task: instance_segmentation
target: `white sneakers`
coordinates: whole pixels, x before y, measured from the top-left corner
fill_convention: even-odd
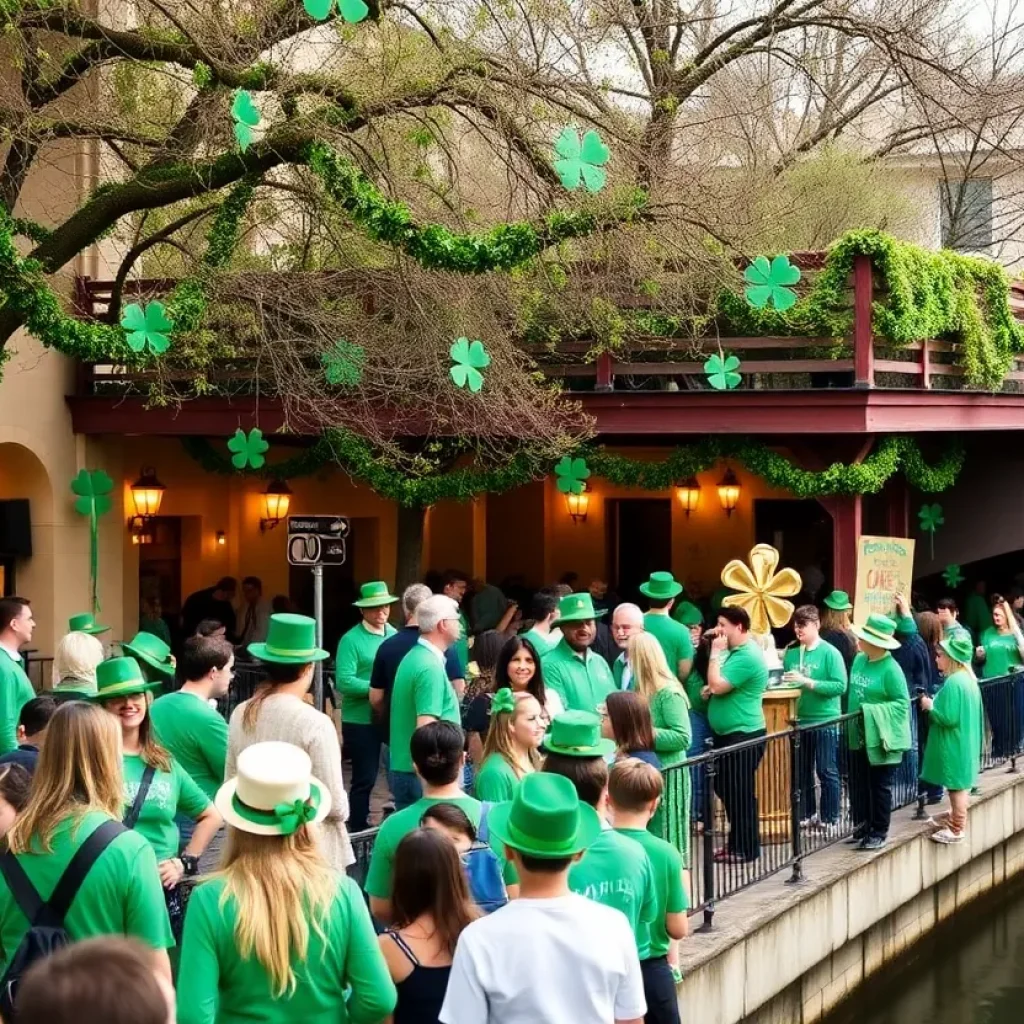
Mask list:
[[[932,834],[929,838],[938,843],[949,845],[962,843],[965,838],[965,833],[955,833],[948,827],[944,827]]]

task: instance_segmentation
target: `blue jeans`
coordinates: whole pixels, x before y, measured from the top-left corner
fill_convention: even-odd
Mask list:
[[[396,811],[400,811],[416,802],[422,798],[422,787],[418,777],[414,772],[394,771],[390,771],[390,783]]]
[[[350,813],[348,828],[350,832],[358,832],[369,828],[370,797],[379,771],[381,745],[378,731],[372,724],[342,723],[343,750],[349,755],[352,768],[351,786],[349,795]]]
[[[688,757],[693,758],[708,752],[706,741],[712,737],[711,731],[707,716],[691,709],[689,715],[691,730],[691,745],[687,753]],[[691,820],[700,821],[703,817],[704,799],[707,771],[703,764],[691,769],[692,790],[691,811]]]
[[[840,784],[838,766],[838,726],[824,726],[800,732],[800,765],[801,819],[809,819],[817,812],[822,823],[833,824],[838,823],[840,802]],[[816,791],[815,774],[820,782],[821,794],[819,807]]]

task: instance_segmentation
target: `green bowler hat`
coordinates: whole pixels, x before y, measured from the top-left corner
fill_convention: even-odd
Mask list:
[[[941,640],[938,645],[952,660],[968,666],[972,663],[974,655],[974,648],[971,640],[965,636],[958,634]]]
[[[676,605],[673,609],[671,615],[673,619],[688,627],[700,625],[703,623],[703,614],[699,608],[691,602],[683,601]]]
[[[653,600],[667,600],[678,596],[683,590],[683,585],[676,581],[671,572],[652,572],[648,581],[640,585],[639,590],[645,596]]]
[[[249,643],[247,650],[255,657],[262,661],[283,664],[305,664],[325,660],[329,656],[327,651],[316,646],[316,624],[314,619],[303,615],[288,613],[279,613],[270,616],[268,635],[266,642]]]
[[[147,692],[163,685],[162,683],[150,683],[144,678],[141,667],[134,657],[122,657],[109,659],[99,664],[96,669],[97,689],[95,694],[89,694],[87,700],[101,702],[114,698],[133,695]]]
[[[168,678],[174,679],[175,670],[170,647],[158,637],[145,631],[140,631],[129,641],[123,641],[120,645],[125,653],[142,662]]]
[[[865,642],[884,649],[891,650],[898,649],[901,645],[895,638],[896,623],[892,619],[880,614],[872,613],[863,626],[854,625],[850,627],[855,636]]]
[[[835,590],[824,598],[824,604],[831,609],[837,611],[851,611],[853,607],[847,592],[840,590]]]
[[[546,859],[569,857],[585,850],[601,833],[602,825],[597,812],[589,805],[581,803],[571,780],[559,775],[539,772],[527,775],[519,785],[512,800],[492,807],[488,816],[488,829],[501,843],[523,854]]]
[[[95,620],[94,616],[90,613],[81,613],[70,616],[68,623],[68,632],[83,632],[92,635],[98,635],[109,631],[111,627],[99,624]]]
[[[591,620],[601,617],[606,614],[605,610],[595,611],[592,596],[588,593],[575,593],[562,598],[559,604],[559,615],[554,625]]]
[[[374,608],[397,603],[400,599],[394,595],[390,594],[386,583],[378,581],[363,584],[360,588],[360,599],[353,602],[355,607],[364,608]]]
[[[604,757],[615,752],[615,741],[601,736],[601,720],[597,714],[584,711],[567,711],[555,717],[544,740],[544,746],[548,752],[574,757]]]

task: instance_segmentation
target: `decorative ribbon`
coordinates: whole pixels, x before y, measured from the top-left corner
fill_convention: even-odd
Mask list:
[[[102,470],[89,471],[83,468],[71,482],[71,491],[76,497],[74,506],[77,513],[89,518],[90,534],[90,576],[92,613],[96,614],[100,609],[98,597],[98,518],[109,512],[112,506],[111,493],[113,489],[113,480]]]
[[[512,689],[505,687],[498,690],[493,696],[489,714],[492,716],[502,712],[514,712],[516,704]]]
[[[280,825],[282,835],[290,835],[294,833],[302,826],[315,821],[320,801],[318,792],[314,789],[307,800],[296,800],[292,803],[285,803],[276,805],[273,812],[275,819]]]

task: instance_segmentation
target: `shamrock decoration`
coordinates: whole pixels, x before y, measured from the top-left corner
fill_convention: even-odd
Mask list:
[[[126,342],[133,351],[141,353],[148,347],[154,354],[159,355],[167,351],[170,345],[168,334],[173,328],[174,324],[166,315],[162,302],[154,301],[143,307],[136,303],[132,303],[125,307],[120,324],[126,332]]]
[[[111,510],[112,506],[111,494],[114,487],[113,481],[107,473],[102,470],[91,471],[82,468],[71,482],[71,489],[76,498],[73,506],[78,514],[89,518],[90,534],[90,577],[93,612],[99,611],[98,590],[98,518]]]
[[[269,448],[269,443],[263,439],[262,431],[258,428],[252,429],[247,435],[239,427],[233,436],[227,443],[228,450],[233,453],[232,462],[236,469],[242,470],[248,465],[257,470],[261,468],[265,462],[264,454]]]
[[[479,371],[489,365],[491,360],[480,340],[469,341],[466,337],[460,337],[451,346],[450,355],[454,363],[449,372],[454,383],[461,388],[468,387],[471,392],[480,392],[484,382],[483,376]]]
[[[584,459],[580,458],[573,459],[565,455],[555,466],[556,482],[558,490],[567,494],[580,494],[584,492],[586,479],[590,477],[590,471]]]
[[[560,159],[554,160],[554,166],[563,186],[570,191],[575,191],[582,183],[589,192],[597,193],[605,186],[607,176],[603,166],[609,159],[609,151],[596,131],[587,131],[581,142],[579,134],[575,128],[566,127],[555,142],[554,148]]]
[[[749,565],[737,559],[730,561],[721,572],[721,583],[735,592],[723,598],[723,607],[743,607],[750,615],[752,633],[768,634],[771,627],[779,628],[788,622],[794,612],[794,604],[784,599],[799,594],[802,584],[801,576],[794,570],[787,567],[776,572],[780,556],[778,550],[767,544],[758,544],[750,552]]]
[[[301,827],[316,820],[320,802],[318,790],[312,788],[310,797],[306,800],[297,799],[290,803],[279,804],[274,807],[273,816],[283,835],[291,835]]]
[[[740,359],[734,355],[715,354],[704,363],[705,372],[712,387],[718,390],[734,389],[741,383],[741,375],[737,371],[740,366]]]
[[[801,271],[790,263],[788,256],[780,255],[770,261],[764,256],[757,256],[751,265],[745,269],[744,278],[747,283],[745,294],[749,303],[756,308],[764,308],[771,303],[780,312],[791,308],[797,300],[796,293],[790,288],[801,280]]]
[[[253,129],[260,124],[261,114],[248,91],[240,89],[236,93],[231,109],[231,113],[234,120],[234,133],[237,141],[243,153],[249,148],[253,138]]]
[[[931,557],[934,558],[934,538],[937,528],[945,523],[940,504],[924,504],[919,511],[918,516],[921,531],[929,533],[930,541]]]
[[[338,8],[341,18],[348,23],[359,23],[369,15],[369,7],[364,0],[337,0]],[[303,5],[309,16],[318,21],[326,20],[330,15],[336,0],[304,0]]]
[[[963,583],[965,579],[961,572],[960,565],[952,564],[947,566],[943,573],[943,579],[945,583],[949,588],[954,589]]]
[[[341,339],[328,351],[322,354],[321,359],[327,383],[333,386],[354,387],[360,383],[365,359],[365,352],[364,348]]]

